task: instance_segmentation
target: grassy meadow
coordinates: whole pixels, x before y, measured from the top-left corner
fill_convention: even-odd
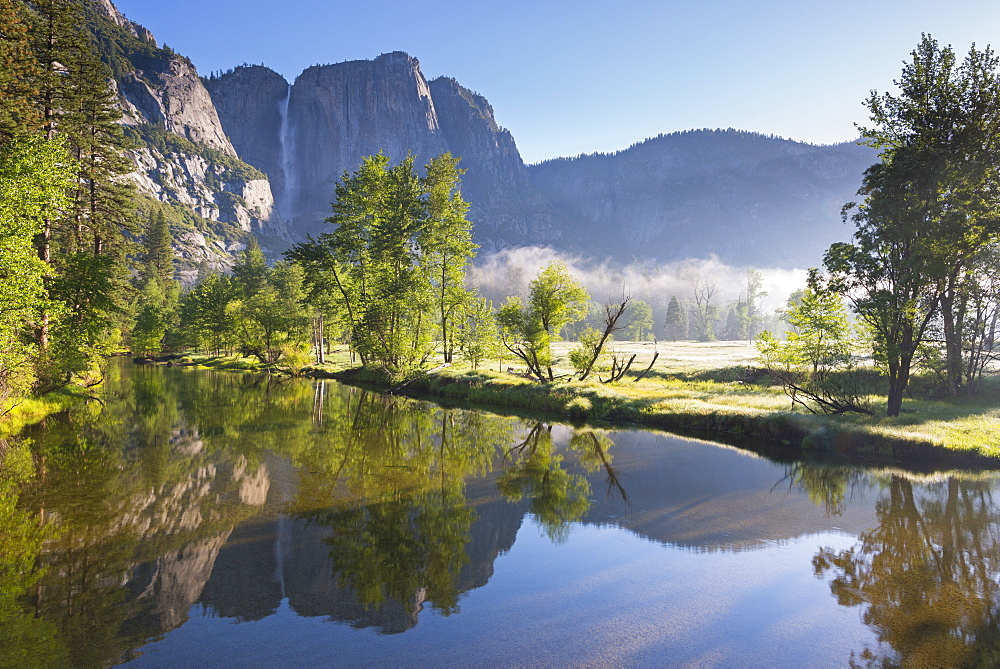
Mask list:
[[[1000,457],[1000,376],[989,377],[980,398],[941,399],[930,378],[916,376],[900,417],[886,419],[882,382],[873,369],[868,380],[875,417],[853,414],[830,416],[814,414],[793,404],[780,385],[773,384],[768,374],[755,366],[756,348],[749,342],[616,342],[613,348],[620,355],[637,355],[629,375],[614,384],[600,383],[606,375],[599,372],[585,382],[572,381],[568,354],[575,342],[558,342],[553,345],[556,373],[564,375],[553,383],[539,384],[520,375],[526,370],[510,357],[485,362],[475,370],[464,361],[417,376],[406,382],[389,382],[368,370],[360,369],[343,348],[332,353],[325,365],[313,365],[301,370],[308,375],[333,377],[349,382],[367,384],[409,395],[445,399],[487,407],[544,411],[571,419],[642,425],[705,434],[750,436],[814,450],[900,459],[963,460],[972,465]],[[185,362],[226,369],[264,370],[252,360],[189,355]],[[655,353],[660,353],[651,371],[643,379],[635,379],[649,365]],[[441,363],[431,360],[430,368]]]

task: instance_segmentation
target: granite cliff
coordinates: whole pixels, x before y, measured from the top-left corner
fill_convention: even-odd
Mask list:
[[[283,235],[267,175],[240,160],[221,123],[213,101],[189,59],[157,44],[151,32],[122,16],[109,0],[94,0],[89,4],[88,25],[103,59],[112,71],[126,132],[138,147],[129,152],[136,169],[132,176],[144,201],[140,209],[165,211],[171,224],[181,276],[190,280],[203,260],[219,268],[228,267],[250,233]]]
[[[448,77],[426,80],[416,58],[398,51],[377,58],[309,67],[291,83],[267,67],[245,65],[202,80],[188,59],[156,44],[151,32],[123,17],[108,0],[92,0],[93,29],[105,60],[111,64],[130,134],[142,145],[133,154],[140,191],[169,211],[183,270],[190,276],[202,260],[226,268],[251,233],[275,254],[309,234],[325,232],[335,183],[366,156],[381,151],[396,161],[411,152],[420,164],[445,151],[461,158],[464,197],[470,202],[475,239],[487,252],[522,245],[544,245],[593,259],[670,261],[713,254],[728,263],[770,266],[817,265],[825,248],[849,234],[839,218],[842,204],[853,199],[864,169],[876,159],[872,150],[854,145],[816,146],[739,131],[691,131],[647,139],[622,152],[554,159],[528,167],[523,162],[511,133],[498,125],[488,100]]]
[[[495,249],[504,244],[558,243],[562,235],[555,224],[558,215],[532,187],[511,134],[497,125],[489,102],[449,78],[426,81],[416,59],[404,53],[394,52],[368,60],[310,67],[300,74],[290,87],[280,75],[263,66],[241,66],[205,82],[218,110],[224,128],[242,158],[270,176],[282,215],[291,222],[290,233],[297,238],[327,230],[323,220],[329,214],[335,184],[345,172],[356,169],[363,157],[380,151],[396,160],[412,152],[420,165],[446,151],[462,158],[464,196],[472,205],[470,217],[477,225],[477,241]]]

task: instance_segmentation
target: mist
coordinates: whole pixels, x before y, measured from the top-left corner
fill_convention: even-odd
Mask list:
[[[666,263],[638,261],[623,265],[609,261],[597,261],[556,251],[550,247],[531,246],[506,249],[479,256],[470,271],[469,284],[498,307],[509,296],[517,295],[526,298],[529,284],[541,269],[555,261],[563,261],[575,277],[587,288],[592,300],[601,303],[620,301],[624,295],[646,302],[653,308],[656,335],[662,334],[661,326],[671,297],[676,296],[683,304],[692,301],[695,281],[713,282],[719,287],[712,303],[722,309],[746,294],[748,269],[756,269],[762,276],[762,288],[767,294],[760,303],[762,312],[772,312],[783,307],[791,293],[806,287],[807,269],[766,268],[730,265],[713,256]]]

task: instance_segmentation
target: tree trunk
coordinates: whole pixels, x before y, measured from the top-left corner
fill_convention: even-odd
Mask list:
[[[956,312],[955,294],[953,288],[948,288],[941,294],[940,305],[945,343],[947,384],[949,396],[954,397],[958,396],[960,392],[963,378],[962,323],[964,319],[964,310],[960,303]]]

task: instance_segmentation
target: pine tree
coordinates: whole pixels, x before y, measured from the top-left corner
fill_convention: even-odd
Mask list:
[[[675,341],[679,338],[685,338],[687,335],[688,327],[686,310],[681,305],[676,296],[672,296],[668,306],[664,324],[664,328],[667,334]]]
[[[172,245],[172,238],[167,221],[162,211],[151,212],[146,231],[144,246],[145,254],[144,273],[157,276],[164,285],[174,279],[174,255]]]
[[[22,0],[0,0],[0,143],[29,134],[40,129],[40,116],[35,103],[38,95],[37,84],[41,71],[33,49],[29,33],[31,17]]]
[[[232,272],[237,284],[241,289],[244,298],[252,297],[262,290],[265,286],[267,274],[267,264],[257,238],[251,236],[238,264],[234,266]]]
[[[65,136],[76,166],[75,183],[71,193],[71,204],[63,216],[47,220],[36,240],[37,256],[50,266],[47,288],[51,298],[61,305],[57,321],[46,311],[40,320],[38,342],[43,352],[47,352],[47,387],[57,387],[94,365],[115,345],[124,322],[129,285],[129,256],[134,252],[128,237],[134,234],[132,188],[122,177],[132,170],[124,154],[125,144],[107,68],[100,62],[86,33],[81,3],[70,0],[39,0],[34,4],[36,19],[33,32],[36,55],[41,64],[38,103],[45,133],[50,137]],[[50,347],[50,336],[62,338]]]

